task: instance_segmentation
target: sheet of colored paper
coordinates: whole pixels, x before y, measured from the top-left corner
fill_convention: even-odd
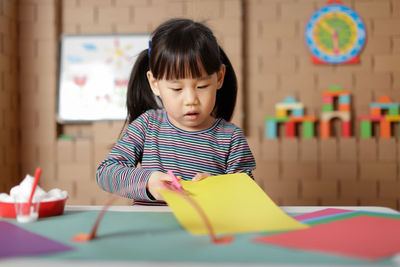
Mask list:
[[[304,221],[308,220],[313,219],[324,217],[331,216],[344,213],[351,212],[353,211],[349,210],[332,208],[329,208],[325,209],[317,211],[299,215],[292,217],[299,221]]]
[[[213,176],[196,182],[188,181],[181,181],[182,186],[201,207],[210,221],[216,234],[229,233],[242,233],[247,232],[270,231],[290,230],[307,228],[308,226],[297,221],[286,214],[280,209],[250,177],[245,174],[230,174],[226,175]],[[199,215],[193,207],[180,194],[170,191],[164,190],[160,192],[168,203],[177,219],[185,229],[194,234],[208,234],[207,230]]]
[[[55,253],[60,252],[72,250],[74,248],[31,232],[11,223],[4,221],[0,221],[0,259],[5,258],[19,256],[31,256],[41,254]]]
[[[318,225],[306,229],[278,234],[271,235],[255,238],[253,241],[290,248],[338,254],[344,256],[359,258],[369,260],[376,260],[394,255],[400,252],[400,219],[385,218],[370,216],[360,216],[352,218]]]
[[[314,218],[302,221],[304,223],[306,223],[311,226],[321,224],[328,223],[336,221],[343,220],[355,217],[363,216],[378,217],[387,218],[400,219],[400,213],[396,214],[397,213],[385,213],[381,212],[363,211],[349,211],[351,212],[347,212],[333,215]]]

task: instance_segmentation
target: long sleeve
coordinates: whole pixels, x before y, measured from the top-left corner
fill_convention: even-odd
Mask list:
[[[237,127],[233,134],[231,139],[229,153],[227,161],[227,167],[226,172],[227,174],[236,173],[242,172],[248,174],[253,179],[252,172],[255,168],[255,160],[250,149],[248,144],[241,129]]]
[[[217,119],[214,125],[207,129],[194,132],[190,132],[179,129],[170,123],[164,110],[148,110],[128,126],[121,139],[117,142],[108,155],[98,168],[96,176],[98,184],[103,190],[140,201],[153,201],[147,192],[146,185],[152,172],[157,171],[165,173],[169,170],[180,176],[185,180],[190,180],[198,173],[208,172],[214,175],[235,173],[242,172],[252,176],[251,171],[255,169],[255,160],[240,128],[222,119]]]
[[[142,158],[147,125],[149,118],[146,113],[127,126],[122,137],[114,146],[104,161],[98,167],[96,175],[96,179],[99,186],[104,190],[111,193],[115,193],[121,196],[138,200],[152,201],[146,193],[146,185],[152,171],[144,168],[137,167]]]

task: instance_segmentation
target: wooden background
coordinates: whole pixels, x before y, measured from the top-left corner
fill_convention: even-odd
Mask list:
[[[42,166],[43,174],[40,185],[47,190],[57,187],[70,192],[69,204],[103,204],[108,198],[108,194],[99,189],[95,181],[95,169],[117,138],[123,122],[100,122],[81,124],[57,125],[56,120],[59,41],[62,34],[150,33],[158,24],[171,17],[186,17],[205,22],[212,29],[232,61],[238,75],[240,86],[238,105],[233,121],[244,128],[257,162],[256,181],[279,205],[381,205],[400,209],[399,151],[398,128],[392,138],[360,139],[358,122],[354,118],[369,113],[369,104],[385,93],[396,102],[400,102],[400,0],[347,0],[341,2],[354,9],[362,18],[367,28],[367,41],[358,65],[318,66],[311,64],[310,55],[304,40],[304,28],[311,14],[325,4],[325,0],[71,0],[0,0],[0,166],[1,170],[0,192],[7,192],[28,173],[33,174],[37,166]],[[332,85],[339,85],[351,91],[353,137],[344,139],[336,135],[329,139],[280,138],[272,140],[265,139],[264,116],[275,114],[274,104],[291,95],[306,105],[306,115],[320,115],[322,92]],[[75,135],[75,140],[58,139],[59,134]],[[334,120],[334,131],[340,131],[339,121]],[[130,204],[131,200],[121,199],[118,204]]]

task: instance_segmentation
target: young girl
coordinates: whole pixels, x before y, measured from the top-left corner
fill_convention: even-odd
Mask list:
[[[236,76],[229,60],[217,43],[216,39],[210,29],[204,25],[187,19],[172,19],[162,24],[154,31],[148,48],[140,53],[131,73],[127,94],[128,124],[122,135],[105,159],[98,168],[96,176],[98,185],[106,191],[134,199],[136,204],[150,202],[156,203],[164,199],[157,191],[164,188],[162,180],[172,180],[166,171],[170,170],[181,179],[196,181],[210,176],[243,172],[251,176],[255,166],[255,161],[243,134],[240,128],[229,122],[235,106],[237,90]]]

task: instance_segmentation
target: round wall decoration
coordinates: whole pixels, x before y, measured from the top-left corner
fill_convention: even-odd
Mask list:
[[[359,15],[350,8],[335,1],[336,3],[329,4],[316,11],[308,21],[305,32],[307,45],[313,55],[313,63],[339,64],[344,63],[358,63],[358,55],[361,51],[365,43],[366,37],[366,32],[364,24]]]

